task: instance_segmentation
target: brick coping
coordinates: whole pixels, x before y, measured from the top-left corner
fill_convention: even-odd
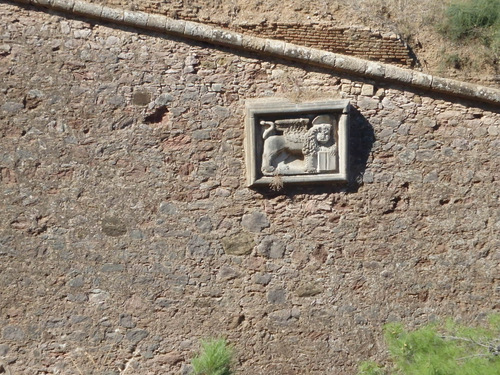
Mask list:
[[[200,23],[182,20],[177,20],[161,15],[109,7],[78,0],[8,0],[11,2],[30,5],[43,8],[52,9],[59,12],[95,19],[102,21],[144,29],[185,38],[233,48],[318,66],[335,71],[344,72],[380,81],[396,82],[413,87],[487,103],[500,104],[500,90],[493,88],[455,80],[434,76],[388,64],[381,63],[298,45],[278,40],[261,38],[214,27]]]

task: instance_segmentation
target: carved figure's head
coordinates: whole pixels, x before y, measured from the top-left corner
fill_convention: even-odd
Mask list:
[[[318,143],[326,143],[331,140],[333,127],[336,122],[335,117],[330,114],[322,114],[324,115],[319,115],[314,118],[312,122],[313,128],[317,128],[316,138]]]
[[[320,124],[315,126],[319,129],[318,130],[316,136],[318,143],[327,143],[330,139],[331,135],[332,125],[328,124]]]

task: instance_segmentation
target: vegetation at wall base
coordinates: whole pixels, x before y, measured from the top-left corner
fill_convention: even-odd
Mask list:
[[[231,366],[233,358],[233,348],[227,344],[226,340],[221,338],[215,339],[211,338],[206,340],[201,341],[202,350],[200,354],[192,360],[192,364],[194,375],[232,375]]]
[[[430,324],[413,331],[408,331],[399,323],[389,323],[384,328],[384,336],[391,358],[392,363],[390,368],[381,366],[374,362],[368,361],[361,363],[358,369],[358,375],[496,375],[500,374],[500,314],[489,317],[489,323],[487,327],[472,327],[460,325],[450,320],[443,324]]]

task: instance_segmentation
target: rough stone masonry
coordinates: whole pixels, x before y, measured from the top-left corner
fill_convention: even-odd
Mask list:
[[[381,332],[386,321],[402,321],[410,327],[450,316],[465,322],[481,322],[487,314],[500,309],[499,251],[500,245],[500,118],[497,105],[459,99],[395,83],[382,82],[283,60],[72,17],[1,3],[0,8],[0,284],[0,369],[11,374],[186,374],[201,337],[224,335],[235,347],[238,374],[354,374],[360,360],[386,358]],[[347,185],[300,187],[277,192],[247,189],[245,182],[243,135],[245,100],[282,97],[295,102],[339,98],[351,101],[350,156],[351,180]]]

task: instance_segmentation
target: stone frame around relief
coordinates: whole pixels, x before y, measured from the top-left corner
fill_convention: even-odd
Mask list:
[[[293,184],[308,184],[342,182],[346,182],[348,177],[348,144],[349,110],[349,100],[328,100],[304,103],[294,103],[283,100],[267,98],[246,101],[245,138],[245,150],[247,183],[248,187],[267,186],[272,186],[277,176],[284,185]],[[306,150],[307,134],[315,133],[314,143],[316,151],[312,152]],[[326,137],[319,135],[323,131],[330,134]]]

